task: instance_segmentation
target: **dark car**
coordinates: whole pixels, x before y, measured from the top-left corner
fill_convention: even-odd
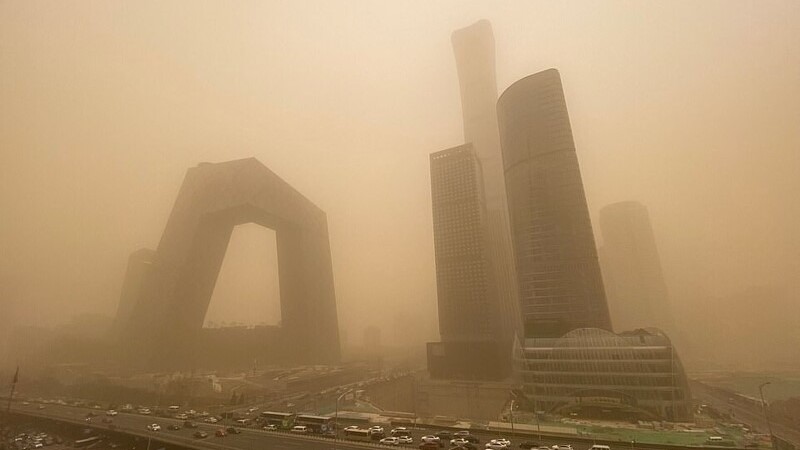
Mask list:
[[[443,430],[436,433],[435,432],[435,436],[439,437],[442,441],[448,441],[453,438],[452,437],[452,433],[448,431]]]
[[[419,449],[424,450],[439,450],[440,446],[440,444],[433,442],[424,442],[419,445]]]
[[[215,432],[215,436],[220,437],[225,437],[227,434],[224,429],[217,429]]]
[[[226,431],[228,434],[238,434],[242,432],[237,428],[233,427],[232,427],[228,427],[227,426]]]
[[[112,419],[108,417],[104,417],[102,420],[102,422],[108,424],[113,422],[113,419]]]
[[[533,449],[542,446],[540,443],[531,441],[525,441],[519,444],[519,448],[526,449]]]
[[[171,430],[180,430],[181,428],[180,426],[176,424],[173,424],[168,427]]]
[[[183,427],[186,428],[197,428],[197,426],[194,422],[190,421],[186,421],[183,423]]]
[[[461,435],[459,437],[473,444],[477,444],[481,442],[480,441],[476,436],[470,435]]]
[[[208,434],[206,432],[199,430],[192,435],[196,438],[200,439],[207,438],[208,436]]]

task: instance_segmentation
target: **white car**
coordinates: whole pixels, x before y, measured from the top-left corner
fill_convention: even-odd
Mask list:
[[[498,443],[502,445],[509,446],[511,445],[511,441],[505,438],[500,438],[496,439],[493,439],[489,441],[492,443]]]
[[[344,428],[343,431],[358,430],[359,428],[358,426],[352,425]]]
[[[554,445],[550,448],[553,450],[573,450],[572,446],[568,444],[562,444],[560,445]]]
[[[302,425],[297,425],[299,426],[293,426],[291,430],[292,433],[304,434],[308,433],[308,429],[307,427]]]
[[[183,413],[181,413],[176,415],[175,414],[175,418],[179,420],[188,420],[188,415]]]
[[[437,436],[433,435],[427,435],[422,437],[420,440],[423,443],[434,443],[439,444],[441,439]]]
[[[470,444],[470,441],[460,437],[450,440],[450,445],[453,446],[465,446]]]
[[[263,427],[263,430],[270,431],[277,431],[278,429],[276,425],[272,424],[268,424]]]
[[[509,446],[500,442],[489,442],[485,444],[485,448],[487,449],[494,450],[500,450],[507,449]]]
[[[138,411],[139,414],[146,415],[150,415],[151,413],[150,409],[148,408],[140,408]]]
[[[395,446],[400,444],[399,439],[396,437],[387,437],[379,440],[380,444],[387,445],[395,445]]]
[[[148,425],[147,428],[149,431],[159,431],[161,430],[161,426],[158,424],[155,423]]]
[[[401,435],[403,436],[398,436],[397,438],[400,444],[412,444],[413,442],[413,438],[409,435]]]
[[[115,410],[107,410],[105,414],[108,416],[117,416],[118,414],[119,413]]]
[[[219,420],[215,417],[212,416],[208,417],[205,420],[206,423],[217,423],[218,421]]]

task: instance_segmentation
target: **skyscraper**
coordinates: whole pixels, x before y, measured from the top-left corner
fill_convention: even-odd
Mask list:
[[[495,43],[491,25],[487,20],[481,20],[472,25],[455,31],[451,38],[457,65],[461,97],[465,144],[471,142],[480,165],[486,214],[485,230],[488,235],[487,253],[491,261],[491,284],[498,299],[495,313],[501,326],[499,332],[503,340],[511,341],[522,332],[519,317],[519,299],[508,215],[508,210],[497,120],[497,90],[495,70]]]
[[[464,341],[491,341],[497,339],[499,323],[494,317],[497,300],[494,289],[490,286],[491,276],[491,261],[488,257],[489,245],[486,214],[480,166],[470,143],[430,155],[431,183],[440,335],[443,342]]]
[[[433,378],[490,380],[503,378],[510,369],[511,342],[506,339],[500,314],[499,296],[492,275],[492,262],[489,251],[490,245],[480,163],[475,154],[472,144],[466,144],[430,155],[431,184],[439,321],[439,328],[442,342],[428,344],[428,368]],[[477,359],[482,364],[474,364]]]
[[[497,93],[494,62],[494,39],[489,21],[481,21],[453,33],[452,40],[460,82],[465,144],[430,155],[440,328],[442,342],[428,344],[429,371],[433,377],[496,380],[504,378],[510,370],[512,342],[521,329],[504,183],[497,125],[496,106]],[[492,362],[479,365],[472,363],[477,359]]]
[[[627,201],[612,204],[600,209],[600,224],[603,240],[601,259],[606,290],[609,300],[609,306],[617,326],[622,329],[630,329],[654,326],[670,332],[672,327],[669,301],[658,252],[647,208],[639,202]]]
[[[498,118],[509,212],[525,338],[559,337],[574,329],[592,327],[612,330],[591,224],[559,73],[553,68],[518,80],[504,92],[497,103]]]

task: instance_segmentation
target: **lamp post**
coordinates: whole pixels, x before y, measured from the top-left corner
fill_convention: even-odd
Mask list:
[[[335,407],[335,419],[334,424],[336,436],[334,439],[334,450],[337,444],[339,430],[338,421],[339,401],[346,395],[352,392],[355,389],[349,389],[337,397]]]
[[[767,404],[764,398],[763,389],[766,386],[771,384],[771,382],[766,382],[759,385],[759,389],[760,395],[762,402],[762,408],[770,436],[771,442],[773,438],[773,434],[769,417],[767,409]]]
[[[514,407],[514,399],[512,399],[510,405],[510,416],[511,432],[512,438],[514,435],[514,417],[513,413]]]

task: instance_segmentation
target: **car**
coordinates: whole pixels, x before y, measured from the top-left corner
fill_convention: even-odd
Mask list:
[[[438,436],[432,435],[428,435],[421,437],[421,439],[420,439],[422,443],[434,443],[439,444],[441,440]]]
[[[279,428],[275,425],[273,424],[270,424],[263,426],[262,430],[273,431],[277,431],[278,429]]]
[[[89,411],[86,415],[86,417],[93,417],[97,415],[93,412],[93,411]]]
[[[412,444],[413,440],[412,436],[408,435],[404,435],[400,436],[396,436],[400,444]]]
[[[468,440],[462,437],[461,437],[450,440],[450,445],[453,446],[468,448],[474,448],[474,445]]]
[[[439,443],[435,442],[423,442],[419,445],[419,449],[424,450],[439,450],[440,446]]]
[[[471,435],[469,430],[460,430],[458,431],[453,432],[453,436],[456,437],[462,437]]]
[[[183,426],[185,428],[197,428],[197,424],[193,423],[195,422],[190,421],[186,420],[188,421],[184,421]]]
[[[106,416],[117,416],[118,414],[118,412],[116,410],[110,409],[105,412]]]
[[[233,427],[228,427],[227,426],[226,431],[228,434],[240,434],[241,432],[242,431],[237,428]]]
[[[151,414],[151,410],[148,408],[140,408],[138,411],[139,414],[145,415],[149,415]]]
[[[198,430],[192,435],[196,438],[200,439],[207,438],[208,436],[208,434],[204,431]]]
[[[610,450],[610,447],[607,445],[600,445],[596,444],[591,446],[589,450]]]
[[[216,417],[212,416],[208,417],[204,420],[207,423],[216,423],[219,421]]]
[[[236,420],[237,423],[243,426],[247,426],[248,425],[252,422],[251,419],[241,418],[243,419],[240,419]]]
[[[493,439],[489,441],[493,443],[498,443],[502,445],[509,446],[511,445],[511,441],[505,438],[500,438],[496,439]]]
[[[155,423],[151,424],[146,426],[149,431],[159,431],[161,430],[161,426],[159,424]]]
[[[541,447],[540,443],[532,441],[524,441],[519,444],[519,448],[530,450],[537,450]]]
[[[560,444],[558,445],[554,445],[550,448],[553,450],[573,450],[572,446],[569,444]]]
[[[196,417],[205,418],[203,417],[207,417],[211,414],[210,413],[206,411],[202,411],[202,412],[196,414]]]
[[[375,426],[371,426],[368,430],[370,435],[383,434],[384,432],[384,428],[380,426],[376,425]]]
[[[41,410],[45,409],[45,405],[41,404],[36,407],[38,408],[36,409]]]
[[[398,427],[391,430],[391,435],[394,436],[404,436],[409,435],[411,434],[411,430],[409,428],[405,427]]]
[[[452,434],[448,431],[444,430],[439,431],[434,434],[442,440],[449,440],[452,438]]]
[[[259,408],[257,407],[252,407],[248,409],[248,412],[252,413],[253,412],[258,411]]]
[[[379,443],[385,445],[392,445],[396,446],[400,444],[399,439],[396,437],[388,437],[380,439]]]
[[[171,430],[179,430],[182,428],[177,424],[173,424],[168,427]]]
[[[218,437],[225,437],[227,434],[224,429],[217,429],[215,432],[215,436]]]
[[[358,430],[359,428],[358,426],[352,425],[344,428],[343,431]]]
[[[182,420],[186,420],[189,418],[187,414],[181,413],[176,415],[175,414],[175,419]]]
[[[290,429],[292,433],[305,434],[309,431],[307,427],[302,425],[297,425],[299,426],[294,426]]]
[[[113,422],[113,419],[109,417],[104,417],[102,420],[102,422],[108,424]]]
[[[510,446],[509,445],[501,443],[502,442],[497,442],[493,440],[485,444],[485,448],[487,449],[494,450],[501,450],[506,449]]]

